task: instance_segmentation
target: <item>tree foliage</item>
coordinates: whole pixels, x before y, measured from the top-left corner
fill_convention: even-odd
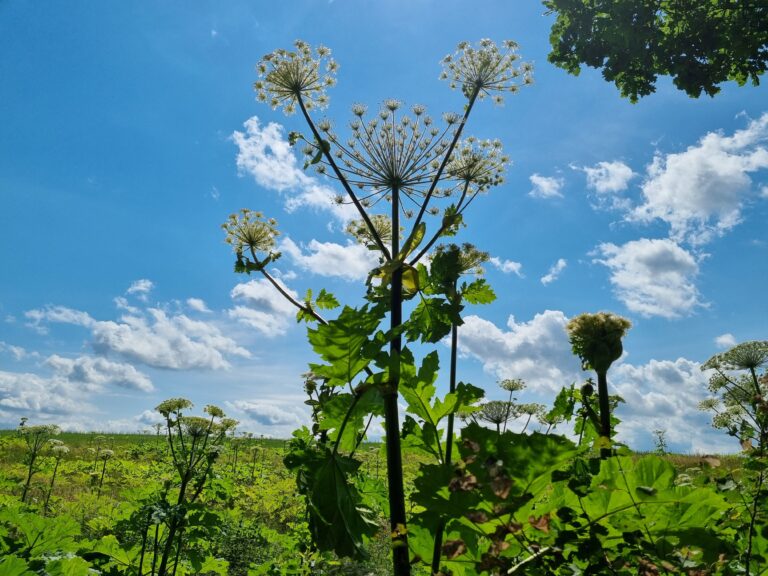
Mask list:
[[[768,4],[763,0],[545,0],[544,5],[557,15],[550,37],[552,50],[548,57],[549,61],[575,75],[579,73],[582,65],[601,69],[605,80],[615,83],[622,96],[636,102],[639,98],[654,93],[658,76],[671,76],[676,87],[697,98],[703,92],[712,97],[721,90],[720,85],[727,81],[757,85],[768,64]]]

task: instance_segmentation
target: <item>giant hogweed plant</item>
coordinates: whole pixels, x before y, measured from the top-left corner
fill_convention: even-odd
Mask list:
[[[612,364],[621,357],[623,350],[622,339],[631,325],[629,320],[611,313],[601,312],[596,314],[582,314],[571,319],[566,327],[574,354],[582,360],[582,369],[587,370],[594,370],[598,379],[598,394],[601,446],[601,453],[605,458],[611,453],[611,414],[608,390],[607,372]]]
[[[477,390],[463,394],[456,388],[443,400],[433,399],[437,367],[437,353],[428,355],[419,367],[408,344],[417,341],[436,342],[459,324],[457,300],[444,292],[428,293],[433,274],[421,262],[441,238],[454,235],[461,229],[463,213],[483,191],[501,182],[506,159],[498,142],[464,138],[465,125],[478,102],[488,97],[501,104],[504,95],[531,83],[531,65],[520,62],[514,41],[499,47],[487,39],[475,46],[462,42],[454,55],[445,56],[442,77],[464,94],[463,114],[446,113],[437,124],[420,104],[404,113],[401,101],[388,99],[374,115],[363,105],[353,106],[348,138],[339,136],[329,119],[312,117],[315,109],[327,106],[326,88],[335,84],[336,63],[325,46],[314,49],[299,40],[293,50],[278,50],[263,57],[258,65],[260,77],[255,86],[259,99],[290,114],[299,111],[308,125],[308,134],[290,133],[291,144],[302,142],[307,165],[337,181],[341,192],[335,201],[353,205],[360,218],[349,226],[349,232],[379,255],[380,265],[368,275],[366,304],[360,308],[345,307],[333,320],[324,320],[317,309],[337,307],[336,299],[322,291],[314,301],[310,292],[304,302],[297,301],[265,268],[280,255],[274,251],[275,222],[246,211],[224,225],[237,256],[236,272],[261,272],[299,311],[299,317],[310,322],[309,341],[324,362],[311,366],[311,401],[316,419],[315,432],[298,432],[288,464],[297,471],[299,487],[308,496],[310,525],[318,545],[345,554],[363,554],[363,539],[377,528],[363,511],[360,495],[350,481],[360,464],[353,456],[372,416],[383,416],[386,440],[387,470],[394,573],[410,574],[402,456],[399,396],[409,390],[432,411],[429,430],[413,434],[431,435],[430,446],[440,439],[436,423],[478,397]],[[403,317],[405,301],[419,300],[408,318]],[[441,445],[437,453],[445,466],[446,450]]]
[[[748,527],[746,531],[736,528],[736,538],[740,556],[734,563],[734,569],[742,569],[747,574],[763,574],[768,572],[768,515],[766,511],[766,487],[768,471],[768,366],[768,341],[750,341],[739,344],[724,352],[713,356],[702,365],[701,369],[710,371],[709,388],[711,397],[700,403],[699,408],[713,413],[713,426],[724,431],[739,441],[745,454],[741,469],[729,471],[727,479],[720,486],[736,496],[736,511],[734,524]]]
[[[141,575],[148,544],[146,536],[148,530],[154,528],[154,537],[151,574],[159,576],[176,575],[184,547],[184,531],[190,527],[190,516],[197,512],[196,504],[212,475],[214,466],[220,455],[228,431],[236,427],[237,421],[225,417],[224,413],[218,406],[208,405],[203,409],[207,417],[188,416],[183,413],[194,405],[185,398],[171,398],[158,405],[156,409],[165,420],[167,439],[173,463],[178,479],[173,491],[165,490],[160,501],[147,511],[147,524],[144,531],[139,569]],[[163,528],[160,542],[161,524]]]
[[[477,101],[530,84],[530,66],[518,63],[514,42],[499,48],[487,40],[477,46],[461,43],[456,54],[446,57],[443,76],[466,97],[463,115],[446,114],[439,128],[420,105],[405,113],[399,100],[386,100],[374,116],[362,105],[354,105],[349,138],[340,137],[329,119],[312,117],[314,110],[327,105],[326,87],[333,85],[336,66],[328,50],[297,42],[295,51],[278,50],[259,61],[258,98],[289,113],[300,111],[310,132],[289,134],[289,142],[302,145],[306,164],[338,183],[341,192],[335,201],[353,205],[359,216],[346,230],[380,257],[366,284],[365,304],[356,308],[346,306],[330,320],[322,315],[340,305],[326,290],[297,299],[268,269],[281,256],[276,250],[277,222],[246,209],[223,225],[236,256],[235,272],[261,274],[297,308],[297,318],[308,323],[308,339],[321,361],[311,365],[305,383],[313,424],[295,432],[285,464],[295,472],[299,491],[306,498],[308,524],[315,546],[345,556],[365,556],[365,544],[378,530],[371,508],[382,499],[365,492],[361,461],[355,456],[375,416],[384,420],[389,512],[394,575],[410,574],[412,565],[429,566],[433,574],[527,573],[578,574],[657,574],[702,568],[701,574],[712,573],[712,550],[728,548],[706,527],[723,512],[723,499],[707,490],[676,486],[674,470],[652,457],[637,463],[625,457],[610,458],[611,406],[616,400],[599,393],[598,417],[589,386],[564,391],[544,419],[552,423],[574,418],[580,446],[561,436],[487,430],[475,424],[464,427],[458,443],[453,432],[455,415],[476,410],[483,391],[456,379],[457,330],[464,305],[491,302],[494,293],[481,277],[466,283],[459,279],[483,262],[484,256],[472,247],[438,244],[442,238],[456,235],[463,225],[463,213],[479,194],[501,182],[505,159],[497,142],[480,142],[462,134]],[[572,332],[574,349],[588,368],[595,368],[602,392],[608,367],[621,353],[621,337],[628,326],[619,320],[617,331],[599,321],[596,334]],[[436,350],[415,359],[414,346],[435,344],[448,336],[452,348],[448,394],[436,398],[439,359]],[[421,464],[410,497],[410,518],[406,517],[402,450],[415,448],[432,459]],[[404,423],[400,426],[399,398],[407,405]],[[700,542],[705,535],[714,546],[705,555]],[[593,457],[593,446],[603,447],[602,458]]]
[[[26,417],[21,423],[17,430],[19,435],[23,438],[26,447],[25,462],[27,465],[27,475],[22,492],[21,501],[26,502],[28,497],[32,479],[35,473],[39,471],[39,459],[44,449],[52,438],[60,433],[60,428],[56,425],[26,425]]]

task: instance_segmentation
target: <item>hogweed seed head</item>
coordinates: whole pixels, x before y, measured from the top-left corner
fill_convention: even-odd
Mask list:
[[[220,408],[214,405],[207,405],[203,411],[209,415],[214,418],[223,418],[225,415],[224,411]]]
[[[173,413],[174,414],[180,413],[184,409],[190,408],[194,405],[190,400],[179,397],[165,400],[154,409],[162,415],[167,418]]]
[[[737,345],[723,353],[717,354],[709,359],[701,366],[702,370],[710,369],[735,370],[739,370],[756,369],[764,365],[768,364],[768,341],[749,341]]]
[[[472,186],[479,192],[502,183],[505,169],[510,159],[502,153],[501,144],[499,140],[485,140],[479,141],[473,138],[468,138],[456,147],[447,166],[446,170],[450,178]]]
[[[520,379],[516,378],[514,379],[505,379],[498,382],[498,385],[504,390],[510,392],[515,392],[523,390],[526,386],[525,380]]]
[[[62,444],[52,446],[51,450],[54,455],[54,457],[58,459],[62,457],[70,452],[70,448]]]
[[[239,214],[232,214],[221,227],[226,233],[225,242],[231,245],[236,253],[241,253],[247,249],[257,252],[270,252],[275,245],[275,239],[279,234],[276,220],[272,218],[265,218],[261,212],[242,209]]]
[[[376,242],[365,222],[362,219],[349,222],[346,227],[346,232],[355,238],[357,242],[366,246],[373,247],[377,246]],[[387,244],[391,243],[392,235],[392,223],[389,216],[379,214],[370,215],[370,220],[375,230],[378,237],[383,243]]]
[[[512,41],[504,41],[500,49],[492,40],[484,39],[474,46],[467,42],[459,43],[456,52],[443,58],[442,62],[443,68],[440,78],[449,81],[451,88],[461,88],[464,95],[468,98],[475,94],[481,99],[494,93],[494,101],[498,104],[503,104],[503,97],[499,92],[515,92],[523,85],[533,84],[532,69],[531,63],[519,63],[520,58],[517,52],[517,44]]]
[[[313,51],[308,43],[298,40],[294,44],[295,50],[278,49],[262,58],[257,65],[258,79],[254,85],[259,102],[268,102],[274,108],[281,106],[286,114],[292,114],[299,97],[308,110],[314,107],[322,108],[327,106],[328,98],[325,89],[334,85],[336,81],[334,74],[338,71],[338,64],[331,57],[331,51],[327,47],[319,46]]]
[[[208,435],[211,430],[211,426],[210,421],[204,418],[193,416],[186,416],[181,419],[181,424],[186,434],[193,438],[201,438]]]
[[[438,245],[430,257],[435,271],[443,266],[435,265],[442,260],[451,261],[453,270],[457,277],[466,274],[475,274],[479,275],[484,273],[482,265],[490,259],[489,253],[478,250],[473,244],[465,243],[460,246],[453,244]]]
[[[330,123],[321,120],[318,127],[332,150],[337,166],[343,177],[351,186],[364,191],[358,199],[365,207],[371,207],[381,200],[387,200],[394,189],[418,203],[417,199],[425,196],[446,154],[457,123],[461,121],[459,114],[445,114],[446,125],[442,131],[432,126],[432,120],[426,113],[426,107],[417,104],[411,107],[410,113],[404,112],[402,101],[387,98],[382,104],[376,115],[366,119],[367,108],[361,104],[356,104],[351,108],[354,118],[349,125],[351,132],[348,137],[342,138],[335,133]],[[332,178],[338,178],[335,170],[330,169],[327,159],[322,154],[318,160],[319,144],[315,142],[307,144],[303,152],[308,165],[315,164],[317,171]],[[344,204],[348,200],[342,196],[336,201]],[[404,215],[408,208],[403,208]]]

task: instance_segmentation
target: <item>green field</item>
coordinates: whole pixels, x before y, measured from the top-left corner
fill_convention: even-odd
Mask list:
[[[16,430],[0,431],[0,549],[0,576],[43,574],[159,574],[159,560],[178,492],[178,479],[167,439],[163,435],[63,433],[54,437],[70,449],[58,459],[49,444],[40,449],[25,503],[20,498],[29,473],[29,447]],[[390,574],[384,454],[381,444],[364,444],[356,454],[362,462],[354,481],[374,513],[381,530],[366,542],[367,559],[343,560],[331,552],[320,552],[313,544],[307,521],[304,498],[297,493],[295,477],[283,464],[289,442],[272,439],[227,438],[197,501],[186,505],[180,549],[174,549],[173,566],[166,573],[251,575],[294,574]],[[721,485],[720,494],[736,496],[737,492],[723,482],[726,477],[738,480],[741,457],[706,457],[685,455],[633,455],[629,460],[673,463],[678,485],[700,487]],[[407,493],[427,459],[408,451],[405,464]],[[415,561],[414,572],[428,574],[427,567]],[[419,505],[409,500],[410,513],[418,513]]]

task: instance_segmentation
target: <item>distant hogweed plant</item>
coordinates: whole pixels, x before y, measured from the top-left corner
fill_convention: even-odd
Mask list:
[[[768,341],[749,341],[737,345],[726,351],[715,355],[702,364],[702,370],[710,371],[709,390],[712,396],[699,404],[699,408],[714,413],[712,425],[716,428],[725,430],[729,435],[739,440],[745,456],[743,467],[743,479],[735,478],[734,485],[738,485],[743,505],[738,507],[736,518],[746,520],[747,532],[741,552],[746,574],[751,574],[751,568],[755,568],[754,574],[763,574],[766,566],[765,547],[768,531],[768,515],[766,511],[766,482],[768,478],[768,369]]]
[[[26,503],[32,479],[34,475],[38,470],[38,459],[42,452],[43,448],[47,446],[52,437],[60,434],[60,428],[56,425],[27,425],[24,418],[17,430],[19,434],[23,439],[26,446],[26,453],[25,458],[27,466],[27,477],[23,489],[21,501]]]
[[[611,424],[610,403],[607,384],[607,373],[613,362],[619,359],[623,352],[622,339],[631,325],[630,321],[620,316],[605,312],[594,314],[582,314],[570,320],[566,327],[574,354],[582,360],[582,366],[584,370],[594,370],[598,378],[598,397],[601,434],[604,444],[602,451],[604,455],[610,453]]]

